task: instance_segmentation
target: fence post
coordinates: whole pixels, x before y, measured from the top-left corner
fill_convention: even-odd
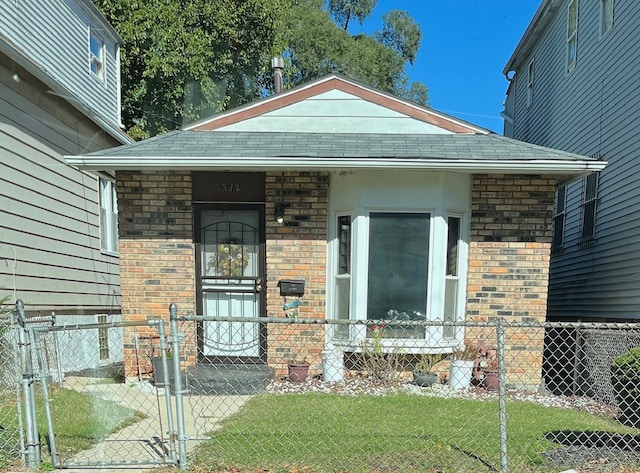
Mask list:
[[[499,417],[500,439],[500,451],[501,473],[508,473],[507,436],[506,390],[506,375],[505,352],[505,338],[504,321],[501,316],[496,327],[497,337],[497,351],[499,375]]]
[[[26,321],[24,311],[24,303],[21,298],[16,301],[17,316],[17,320],[20,327],[19,332],[19,346],[21,358],[22,387],[25,406],[24,410],[26,437],[27,441],[26,450],[27,466],[31,469],[37,469],[40,459],[39,444],[39,440],[36,417],[35,400],[34,379],[30,348],[30,344],[26,327]]]
[[[49,450],[54,468],[62,468],[56,442],[53,418],[51,406],[52,400],[49,394],[48,384],[51,379],[47,371],[47,367],[44,354],[44,347],[42,341],[42,334],[33,330],[32,335],[33,335],[39,368],[45,413],[47,425]]]
[[[165,399],[167,414],[167,428],[169,439],[169,454],[170,460],[174,465],[178,459],[176,459],[175,432],[173,422],[173,418],[171,398],[171,385],[169,375],[167,353],[167,345],[165,331],[165,321],[160,319],[156,320],[152,320],[148,323],[151,325],[155,325],[158,332],[160,348],[162,368],[162,378],[161,382],[165,392]]]
[[[180,357],[180,343],[184,336],[179,332],[177,312],[177,306],[174,302],[169,305],[170,319],[170,328],[171,334],[170,341],[172,346],[174,369],[175,394],[176,402],[176,418],[178,433],[178,444],[179,458],[178,462],[179,466],[182,470],[186,470],[188,466],[186,456],[186,444],[187,438],[185,431],[182,379]]]

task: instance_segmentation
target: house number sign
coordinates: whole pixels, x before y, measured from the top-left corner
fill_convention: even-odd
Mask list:
[[[199,202],[265,202],[265,173],[223,172],[195,172],[192,174],[193,194],[193,201]]]

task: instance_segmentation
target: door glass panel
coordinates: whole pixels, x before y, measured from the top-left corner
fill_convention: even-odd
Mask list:
[[[205,211],[202,218],[202,245],[203,251],[201,272],[206,277],[229,278],[257,277],[259,268],[257,255],[258,251],[258,211]]]
[[[387,338],[425,338],[425,327],[394,327],[393,321],[401,320],[424,320],[427,302],[429,227],[430,215],[426,213],[371,213],[369,228],[368,302],[367,307],[367,319],[372,320],[389,319],[383,334]]]

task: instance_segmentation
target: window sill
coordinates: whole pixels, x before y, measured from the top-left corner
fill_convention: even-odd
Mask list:
[[[410,339],[383,339],[381,348],[383,353],[392,353],[396,352],[404,354],[422,354],[426,353],[441,354],[450,354],[460,347],[460,344],[454,340],[448,340],[438,344],[426,340]],[[365,350],[364,341],[362,340],[353,341],[339,340],[333,340],[333,344],[335,348],[340,349],[344,352],[361,353]],[[366,339],[371,341],[367,343],[366,349],[371,350],[377,349],[372,346],[373,341],[370,339]]]

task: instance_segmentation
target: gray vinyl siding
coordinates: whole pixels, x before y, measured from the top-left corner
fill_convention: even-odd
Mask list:
[[[66,165],[59,154],[27,135],[1,124],[0,132],[0,258],[5,264],[0,265],[0,285],[2,296],[9,294],[23,299],[30,310],[55,310],[92,311],[119,310],[120,300],[118,257],[101,253],[99,233],[99,206],[97,188],[97,178]]]
[[[83,151],[95,151],[121,144],[62,98],[48,93],[49,89],[6,56],[0,54],[0,297],[22,298],[29,312],[53,312],[70,314],[120,312],[119,262],[117,256],[101,253],[100,243],[98,177],[66,164],[62,156]],[[12,79],[15,72],[20,73],[20,82]]]
[[[73,92],[73,100],[78,100],[111,122],[115,127],[119,127],[119,67],[116,54],[119,40],[104,18],[92,16],[84,5],[88,0],[71,1],[67,0],[23,1],[16,2],[12,0],[4,2],[0,7],[0,41],[3,39],[20,51],[39,68],[55,79],[68,90]],[[89,51],[89,28],[94,28],[105,44],[105,82],[100,81],[90,70]]]
[[[578,10],[578,38],[576,66],[572,73],[566,74],[566,1],[558,11],[529,57],[519,59],[510,99],[515,103],[515,119],[511,137],[525,141],[587,155],[598,155],[609,163],[599,177],[595,240],[591,245],[580,244],[582,182],[573,183],[568,187],[564,246],[552,253],[549,298],[549,317],[554,318],[600,318],[619,319],[640,318],[640,182],[635,174],[640,170],[640,88],[636,85],[640,72],[640,2],[633,0],[616,0],[613,29],[601,39],[599,2],[580,0]],[[526,65],[535,56],[536,72],[533,105],[526,109]]]

